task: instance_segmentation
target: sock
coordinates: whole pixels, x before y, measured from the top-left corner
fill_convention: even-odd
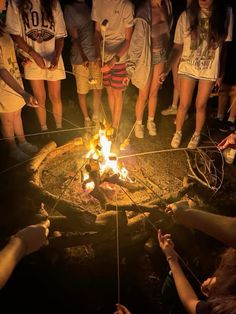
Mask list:
[[[234,123],[235,122],[235,118],[234,117],[230,117],[229,116],[228,121]]]
[[[224,115],[219,113],[217,115],[217,119],[221,121],[223,121],[224,117]]]
[[[88,116],[83,119],[86,121],[90,121],[90,116],[89,118]]]
[[[196,132],[195,130],[194,135],[199,136],[200,136],[200,132]]]
[[[173,105],[172,103],[171,107],[174,109],[177,109],[177,105]]]
[[[154,117],[148,117],[148,121],[151,122],[155,121],[154,120]]]
[[[176,131],[177,134],[181,134],[182,136],[182,131]]]
[[[142,120],[136,120],[136,124],[138,125],[142,125]]]
[[[47,125],[42,125],[41,128],[42,131],[47,131],[48,129]]]

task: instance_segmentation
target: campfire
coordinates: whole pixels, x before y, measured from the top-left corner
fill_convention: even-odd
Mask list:
[[[92,139],[90,142],[90,150],[86,155],[87,163],[83,172],[82,170],[82,183],[83,189],[99,201],[101,206],[103,207],[107,204],[106,195],[110,194],[110,197],[114,197],[116,191],[113,185],[116,185],[124,187],[131,191],[137,191],[144,188],[132,179],[129,176],[128,171],[125,167],[124,163],[118,160],[116,154],[111,152],[113,130],[104,124],[102,124],[98,132]]]

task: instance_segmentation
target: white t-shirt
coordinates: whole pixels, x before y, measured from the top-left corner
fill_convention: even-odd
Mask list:
[[[178,74],[188,75],[189,76],[198,79],[203,79],[215,81],[219,76],[220,58],[220,54],[222,45],[217,47],[216,49],[208,47],[208,31],[209,19],[205,13],[201,11],[200,18],[200,25],[201,25],[199,38],[197,42],[191,41],[191,36],[189,30],[190,26],[186,11],[184,11],[179,18],[177,24],[175,34],[174,43],[183,45],[183,49],[178,70]],[[233,18],[232,9],[228,9],[228,17],[229,21],[228,26],[228,32],[227,37],[224,41],[232,41],[233,22]]]
[[[101,24],[106,18],[108,21],[105,34],[105,62],[109,61],[119,50],[125,39],[125,29],[133,26],[134,12],[132,3],[127,0],[93,0],[92,16],[92,20]],[[119,64],[120,63],[124,63],[126,60],[127,53],[121,57]],[[101,32],[103,37],[104,37],[104,32]]]
[[[8,33],[21,36],[26,42],[30,46],[46,60],[50,61],[55,50],[55,39],[66,37],[67,35],[65,24],[62,11],[60,5],[57,0],[55,8],[53,11],[54,23],[51,23],[45,20],[42,15],[40,5],[40,0],[32,0],[32,9],[28,11],[27,22],[23,22],[21,15],[16,4],[17,0],[11,0],[7,10],[7,16],[6,21],[7,29]]]

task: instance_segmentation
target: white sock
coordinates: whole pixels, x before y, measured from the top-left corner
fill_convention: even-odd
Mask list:
[[[90,117],[85,117],[84,121],[85,120],[86,121],[90,121]]]
[[[174,109],[177,109],[177,105],[173,105],[172,103],[171,107]]]
[[[195,130],[194,135],[199,136],[200,136],[200,132],[196,132]]]
[[[142,120],[136,120],[136,124],[138,125],[142,125]]]
[[[235,118],[234,117],[230,117],[229,116],[228,121],[234,123],[235,122]]]
[[[148,121],[151,122],[155,121],[154,120],[154,117],[148,117]]]
[[[177,134],[181,134],[182,136],[182,131],[176,131]]]
[[[42,131],[47,131],[48,129],[47,125],[42,125],[41,128]]]

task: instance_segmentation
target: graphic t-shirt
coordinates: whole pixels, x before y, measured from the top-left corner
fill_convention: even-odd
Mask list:
[[[198,79],[205,79],[214,81],[219,77],[220,55],[222,46],[213,47],[209,47],[208,41],[209,19],[207,12],[201,11],[200,16],[200,21],[199,40],[192,40],[189,30],[190,28],[189,20],[186,11],[181,14],[177,23],[175,34],[174,43],[179,44],[183,44],[183,50],[179,66],[178,73],[186,75]],[[232,37],[233,19],[232,11],[230,8],[228,11],[228,17],[229,21],[228,26],[228,32],[227,37],[224,41],[232,41]]]
[[[94,30],[93,23],[90,16],[91,16],[90,11],[86,3],[82,2],[78,2],[71,5],[67,5],[65,8],[64,15],[67,28],[69,32],[75,27],[76,27],[78,34],[78,39],[83,51],[87,57],[89,61],[94,61],[96,58],[95,48],[94,41]],[[73,42],[71,52],[71,64],[82,64],[83,60],[81,56],[78,48],[75,42]]]
[[[22,81],[15,54],[14,45],[10,35],[4,33],[0,38],[0,68],[3,68],[7,70],[22,87],[23,87]],[[0,80],[0,112],[14,112],[18,110],[24,106],[25,102],[23,98],[10,87],[1,79]]]
[[[54,22],[50,22],[46,20],[44,15],[41,11],[40,4],[40,0],[30,0],[30,7],[27,16],[24,22],[16,4],[18,0],[11,0],[7,10],[7,18],[6,20],[7,30],[10,34],[17,35],[21,36],[26,42],[30,46],[46,60],[50,61],[55,50],[55,40],[58,38],[62,38],[67,36],[67,34],[62,11],[59,3],[57,0],[55,8],[54,7],[53,11]]]
[[[108,62],[119,50],[123,43],[125,39],[125,29],[133,26],[134,13],[133,6],[128,0],[93,0],[92,16],[92,20],[99,23],[101,25],[104,20],[108,20],[108,22],[105,33],[105,35],[102,31],[103,41],[105,36],[105,62]],[[125,63],[127,54],[124,54],[121,58],[119,63]]]

